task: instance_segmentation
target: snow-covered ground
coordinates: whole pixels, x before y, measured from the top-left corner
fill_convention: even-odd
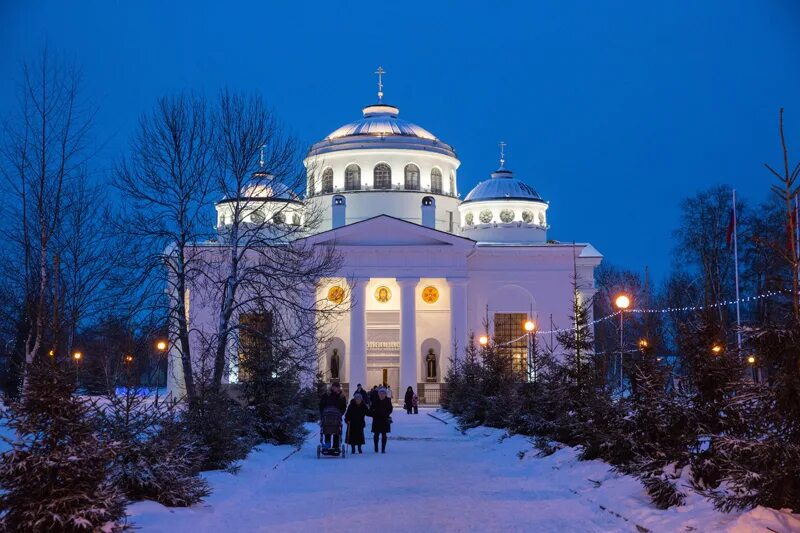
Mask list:
[[[577,462],[575,449],[564,449],[547,458],[537,458],[529,440],[521,436],[505,437],[502,431],[481,427],[462,435],[447,414],[423,409],[418,416],[395,411],[393,428],[386,455],[374,453],[370,442],[362,455],[317,460],[315,452],[317,441],[313,435],[299,451],[285,446],[263,446],[248,457],[237,475],[219,471],[205,473],[215,492],[203,503],[190,508],[168,508],[153,502],[139,502],[128,507],[131,521],[144,532],[361,531],[555,531],[637,531],[637,525],[655,531],[770,531],[786,532],[800,530],[800,517],[760,508],[747,513],[717,514],[709,502],[690,492],[685,506],[661,511],[652,506],[638,481],[614,473],[602,461]]]

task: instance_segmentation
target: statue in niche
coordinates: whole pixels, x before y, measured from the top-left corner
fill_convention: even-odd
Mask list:
[[[436,356],[434,351],[431,347],[428,351],[426,358],[426,381],[431,382],[437,382],[437,369]]]
[[[340,378],[340,368],[341,364],[338,349],[334,348],[331,357],[330,366],[331,382],[339,382]]]

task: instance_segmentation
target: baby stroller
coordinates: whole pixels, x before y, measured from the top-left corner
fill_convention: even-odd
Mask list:
[[[320,443],[317,447],[317,458],[324,456],[345,458],[346,454],[345,447],[342,442],[342,413],[338,408],[330,406],[324,409],[321,416],[320,431]],[[325,441],[325,435],[332,435],[332,442],[329,446]]]

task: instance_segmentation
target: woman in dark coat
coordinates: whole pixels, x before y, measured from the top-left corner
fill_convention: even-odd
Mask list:
[[[407,413],[408,414],[412,414],[414,393],[413,389],[410,385],[405,392],[404,401],[404,407]]]
[[[391,401],[387,396],[386,389],[380,388],[378,392],[378,400],[372,404],[367,415],[373,417],[372,428],[374,443],[374,449],[377,454],[379,437],[381,437],[381,452],[385,454],[387,439],[387,434],[390,432],[391,420],[390,416],[392,412],[393,408]]]
[[[346,443],[351,445],[351,454],[355,454],[357,446],[358,453],[362,453],[362,447],[365,443],[364,428],[365,430],[365,419],[368,410],[367,405],[363,400],[361,394],[356,393],[350,403],[345,414],[345,421],[347,425]]]

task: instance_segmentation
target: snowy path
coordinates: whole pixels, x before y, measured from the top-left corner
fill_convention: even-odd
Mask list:
[[[205,503],[191,509],[170,509],[167,516],[158,511],[167,509],[150,502],[136,504],[132,509],[133,521],[145,531],[197,532],[206,531],[295,531],[371,530],[377,527],[382,531],[470,531],[474,530],[535,531],[632,531],[632,525],[599,510],[589,502],[580,499],[552,479],[552,474],[541,478],[521,468],[516,447],[498,446],[498,440],[462,435],[451,423],[447,425],[427,415],[423,409],[418,416],[396,411],[386,455],[374,454],[370,442],[363,455],[318,460],[315,455],[316,439],[311,437],[301,450],[284,462],[280,462],[288,448],[270,448],[284,452],[266,457],[249,458],[237,476],[216,472],[209,476],[216,491]]]
[[[503,431],[480,427],[463,436],[455,427],[428,416],[433,410],[422,410],[418,416],[395,411],[393,430],[385,455],[373,453],[371,440],[362,455],[317,460],[315,452],[317,439],[314,434],[296,454],[290,447],[262,446],[260,451],[251,453],[236,476],[220,471],[205,473],[215,491],[204,503],[187,509],[167,508],[153,502],[139,502],[129,507],[130,520],[143,532],[198,533],[208,532],[313,531],[411,532],[416,531],[515,531],[548,532],[636,531],[636,523],[655,531],[765,531],[763,525],[769,523],[775,531],[789,531],[771,510],[757,510],[748,515],[716,513],[709,502],[696,494],[689,494],[686,506],[663,511],[653,508],[638,481],[614,473],[601,461],[577,462],[575,449],[564,449],[544,459],[529,453],[521,461],[519,453],[531,452],[532,446],[522,435],[503,439]]]

